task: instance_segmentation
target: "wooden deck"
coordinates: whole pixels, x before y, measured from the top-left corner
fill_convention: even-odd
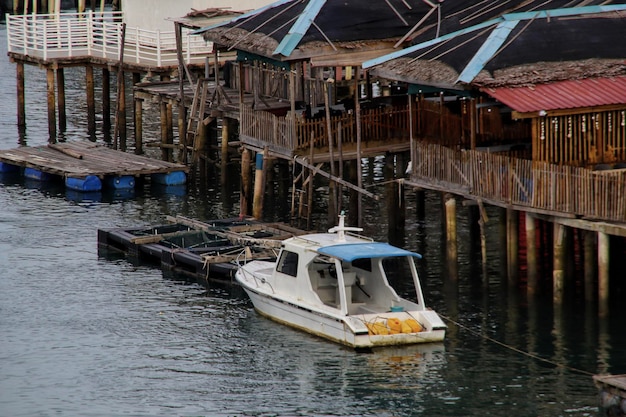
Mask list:
[[[165,174],[180,171],[187,173],[189,168],[183,165],[156,160],[146,157],[113,150],[105,146],[89,142],[68,142],[36,147],[23,147],[7,150],[0,150],[0,162],[10,165],[35,169],[46,173],[60,176],[64,178],[84,178],[90,176],[97,176],[101,178],[108,176],[141,176],[155,174]]]

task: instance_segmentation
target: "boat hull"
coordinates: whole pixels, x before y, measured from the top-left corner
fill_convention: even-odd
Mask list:
[[[248,295],[256,311],[260,314],[275,321],[317,336],[351,347],[359,349],[387,346],[405,345],[443,341],[445,334],[445,329],[429,329],[416,333],[403,333],[383,335],[371,335],[364,324],[369,319],[365,315],[349,316],[342,316],[329,308],[325,312],[324,307],[308,306],[296,303],[296,300],[282,299],[252,287],[238,278],[240,284]],[[381,316],[374,314],[372,318]]]

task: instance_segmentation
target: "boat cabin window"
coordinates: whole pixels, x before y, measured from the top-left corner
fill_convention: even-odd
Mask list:
[[[371,258],[362,258],[360,259],[356,259],[352,261],[352,265],[356,268],[358,268],[367,271],[372,271],[372,262]]]
[[[283,250],[280,257],[276,270],[279,272],[295,277],[297,274],[298,258],[298,254],[294,252]]]

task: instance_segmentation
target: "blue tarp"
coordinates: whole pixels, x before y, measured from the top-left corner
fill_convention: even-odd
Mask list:
[[[322,247],[317,250],[316,252],[351,262],[356,259],[387,257],[412,256],[420,259],[422,255],[393,246],[386,243],[374,242],[370,243],[355,243],[341,244]]]

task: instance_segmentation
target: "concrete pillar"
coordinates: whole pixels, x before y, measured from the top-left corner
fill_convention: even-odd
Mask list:
[[[610,242],[609,235],[602,232],[598,232],[598,295],[599,315],[603,317],[608,315],[609,309],[609,274],[610,270],[609,266],[610,258],[609,254],[610,248]]]
[[[58,126],[60,132],[65,132],[67,125],[66,109],[65,86],[64,69],[58,67],[56,77],[57,75],[57,90],[58,104],[57,102],[58,110]]]
[[[88,136],[95,136],[95,99],[94,76],[93,67],[89,65],[85,66],[86,86],[87,113]]]
[[[18,127],[22,128],[26,127],[25,97],[25,82],[24,63],[21,61],[17,61],[16,75],[17,87],[17,121]]]
[[[536,239],[536,224],[534,216],[530,213],[526,212],[525,215],[526,249],[527,263],[527,291],[528,295],[533,295],[537,293],[538,279],[538,262],[537,255],[538,255]]]
[[[57,134],[56,127],[56,116],[55,93],[55,72],[53,68],[47,66],[47,99],[48,121],[49,143],[56,143],[56,138]]]

